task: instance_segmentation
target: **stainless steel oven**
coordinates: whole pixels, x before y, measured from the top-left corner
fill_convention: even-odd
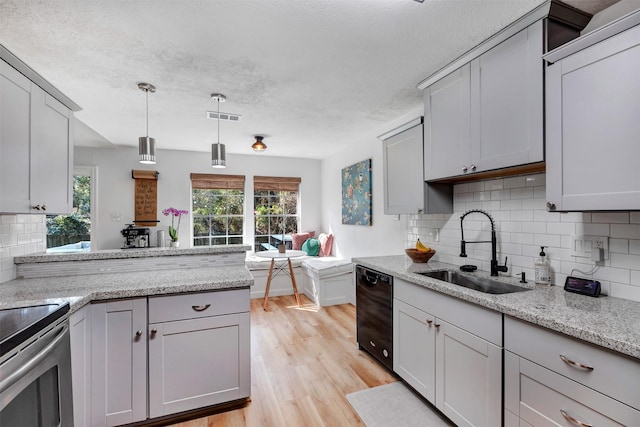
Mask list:
[[[62,427],[73,426],[70,350],[69,325],[68,317],[69,305],[50,304],[16,309],[0,310],[0,426],[41,427]]]

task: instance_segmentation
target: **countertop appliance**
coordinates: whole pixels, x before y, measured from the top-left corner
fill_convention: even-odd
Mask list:
[[[393,277],[358,265],[356,269],[356,304],[357,338],[359,348],[365,350],[391,371],[393,370]]]
[[[149,228],[136,227],[132,224],[127,224],[127,228],[121,230],[121,233],[124,237],[124,244],[123,249],[138,248],[144,248],[149,247],[149,238],[150,232]]]
[[[68,317],[69,303],[61,304],[52,304],[21,308],[0,310],[0,424],[8,426],[23,426],[46,427],[52,426],[73,427],[73,417],[69,321]]]

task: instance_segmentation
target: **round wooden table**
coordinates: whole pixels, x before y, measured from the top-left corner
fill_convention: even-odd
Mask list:
[[[268,302],[268,296],[272,279],[280,273],[282,272],[290,277],[298,306],[300,306],[300,300],[298,292],[291,259],[307,255],[306,251],[296,250],[287,250],[283,254],[276,250],[271,250],[267,251],[255,252],[256,257],[271,258],[271,262],[267,282],[263,305],[263,309],[266,310]],[[288,272],[286,268],[288,265]]]

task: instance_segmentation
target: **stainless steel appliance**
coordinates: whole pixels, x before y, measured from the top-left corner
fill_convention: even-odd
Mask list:
[[[123,249],[136,248],[144,248],[149,247],[149,238],[150,232],[149,228],[136,227],[132,224],[128,224],[127,228],[121,230],[121,233],[124,237],[124,244]]]
[[[393,371],[393,277],[361,266],[356,266],[356,303],[357,337],[359,348],[365,350],[378,360],[381,364]]]
[[[69,324],[68,316],[69,305],[50,304],[16,309],[0,310],[0,426],[61,427],[73,426],[73,416]]]

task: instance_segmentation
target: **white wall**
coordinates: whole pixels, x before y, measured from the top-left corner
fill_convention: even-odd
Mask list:
[[[417,238],[436,249],[434,259],[458,265],[473,264],[488,272],[491,257],[490,244],[467,244],[468,259],[459,257],[461,236],[460,225],[460,216],[469,209],[482,209],[488,211],[495,220],[500,264],[508,257],[509,275],[519,276],[523,270],[530,281],[534,279],[534,261],[538,256],[541,246],[547,246],[546,253],[551,264],[553,285],[563,286],[567,275],[593,278],[601,282],[603,293],[620,298],[640,301],[640,212],[576,212],[568,213],[546,212],[546,183],[544,174],[538,174],[458,184],[454,186],[454,213],[450,215],[412,215],[407,230],[407,246],[413,246]],[[605,260],[593,274],[583,274],[573,269],[590,272],[596,264],[588,258],[574,256],[572,236],[608,236],[609,250]],[[490,240],[490,226],[484,215],[471,214],[464,219],[465,240]],[[440,230],[440,242],[434,242],[430,234],[435,228]]]
[[[302,181],[300,186],[301,198],[302,230],[321,230],[320,199],[320,161],[316,160],[237,155],[227,154],[227,169],[214,169],[210,167],[210,154],[205,152],[197,152],[166,150],[157,150],[158,163],[154,165],[142,165],[137,162],[137,148],[121,147],[99,148],[75,147],[74,166],[92,166],[97,168],[97,208],[92,217],[92,234],[99,240],[96,249],[112,249],[122,247],[123,241],[120,231],[134,219],[134,181],[131,177],[131,170],[157,170],[159,174],[157,194],[159,227],[151,227],[151,244],[155,245],[156,229],[167,229],[170,224],[170,218],[161,214],[162,209],[170,207],[191,210],[191,198],[190,173],[213,173],[245,175],[246,179],[245,192],[245,209],[253,210],[253,175],[301,177]],[[180,247],[192,246],[190,216],[183,219],[180,226]],[[245,242],[251,242],[253,238],[253,223],[246,223],[245,228]],[[113,221],[112,217],[120,215],[122,221]]]

